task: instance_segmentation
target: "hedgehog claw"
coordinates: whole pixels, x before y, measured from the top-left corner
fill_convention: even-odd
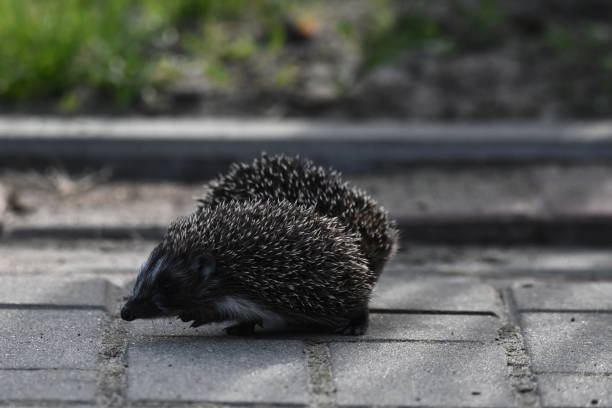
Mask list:
[[[205,324],[206,324],[206,322],[199,320],[195,320],[191,323],[190,327],[192,328],[196,328],[201,326]]]

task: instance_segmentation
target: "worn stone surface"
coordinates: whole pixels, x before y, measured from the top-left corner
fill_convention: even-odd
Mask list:
[[[508,324],[508,308],[501,301],[497,290],[511,287],[519,309],[612,311],[612,253],[604,248],[426,246],[407,243],[383,274],[372,307],[391,310],[395,313],[372,313],[369,332],[364,336],[329,336],[310,334],[271,333],[243,339],[225,335],[222,324],[193,329],[176,319],[107,323],[107,313],[98,309],[108,298],[115,313],[124,293],[105,294],[104,278],[126,289],[155,242],[136,237],[123,240],[67,239],[71,230],[105,228],[162,228],[173,218],[193,210],[192,196],[201,193],[202,184],[106,182],[98,173],[81,178],[59,173],[39,176],[0,175],[0,183],[16,193],[24,211],[5,210],[4,227],[33,231],[31,237],[7,234],[0,245],[0,406],[106,406],[279,405],[292,404],[326,408],[337,405],[538,407],[540,400],[543,406],[610,406],[612,367],[612,313],[522,313],[521,327]],[[612,214],[610,180],[612,166],[515,165],[511,166],[441,168],[425,166],[409,171],[394,168],[383,174],[349,176],[351,181],[372,193],[393,215],[438,217],[507,214],[534,216]],[[55,228],[69,232],[60,239],[41,238],[34,234]]]
[[[612,281],[612,253],[608,250],[600,248],[567,248],[532,246],[528,245],[516,247],[486,246],[443,246],[410,244],[405,246],[404,250],[399,252],[385,270],[383,277],[388,274],[400,274],[408,278],[412,276],[460,276],[505,278],[514,283],[519,280],[530,284],[539,279],[570,279],[583,281],[596,279]]]
[[[67,370],[63,369],[27,370],[10,370],[0,369],[0,381],[2,385],[0,393],[0,400],[18,401],[23,400],[73,401],[90,402],[95,402],[96,386],[96,372],[92,370]]]
[[[394,273],[384,274],[377,285],[371,304],[371,308],[388,309],[434,311],[497,312],[501,309],[502,305],[498,294],[492,286],[471,280],[435,279],[414,279],[405,270],[404,273]]]
[[[36,305],[41,304],[60,306],[67,306],[71,305],[80,306],[106,307],[107,281],[100,279],[90,279],[43,276],[0,276],[0,304],[32,304]]]
[[[333,371],[337,388],[338,404],[345,405],[456,406],[493,407],[507,407],[515,405],[508,378],[504,351],[498,346],[467,343],[444,344],[410,343],[335,343],[330,345]]]
[[[560,279],[608,279],[610,255],[607,251],[593,249],[441,247],[414,246],[399,254],[383,275],[372,307],[396,310],[392,313],[372,313],[368,334],[358,337],[279,333],[264,334],[244,340],[225,335],[222,324],[193,329],[176,319],[124,322],[106,331],[112,342],[100,352],[105,312],[84,310],[104,303],[103,278],[128,288],[139,265],[156,242],[148,241],[65,240],[4,241],[0,248],[0,349],[3,357],[0,364],[1,400],[13,399],[18,404],[51,406],[56,401],[87,405],[96,399],[120,406],[123,396],[136,404],[226,403],[231,404],[281,404],[357,405],[361,404],[423,406],[530,406],[542,396],[542,406],[608,406],[610,363],[612,357],[605,342],[610,336],[610,314],[572,313],[523,313],[522,327],[528,350],[522,351],[522,338],[507,344],[497,340],[506,311],[495,288],[512,286],[519,308],[578,310],[609,310],[607,282],[554,282]],[[538,387],[528,382],[530,370],[537,372]],[[122,293],[108,297],[117,309]],[[126,338],[130,342],[128,355],[123,355]],[[309,354],[304,356],[302,341],[307,341]],[[518,364],[512,350],[520,350]],[[500,318],[482,313],[495,312]]]
[[[496,281],[502,277],[512,280],[533,281],[540,278],[587,280],[594,278],[612,280],[612,253],[604,249],[588,248],[520,247],[505,247],[443,246],[411,244],[399,252],[383,273],[382,280],[392,275],[399,275],[405,280],[427,277],[449,278],[456,279],[460,276],[465,281],[465,277],[494,277]],[[3,241],[0,247],[0,275],[77,275],[94,274],[107,276],[128,276],[135,279],[138,268],[157,242],[137,239],[129,240],[76,239],[71,240],[33,239],[25,241]]]
[[[350,174],[346,177],[354,184],[371,193],[391,213],[398,216],[500,214],[531,215],[608,214],[612,213],[612,190],[606,187],[612,174],[612,166],[604,164],[522,164],[516,165],[492,166],[456,166],[452,167],[420,166],[409,169],[387,169],[386,173]],[[194,208],[192,197],[201,194],[205,179],[190,184],[155,181],[134,183],[107,180],[104,172],[90,174],[86,177],[75,177],[65,173],[57,172],[45,174],[0,174],[0,183],[16,192],[30,211],[18,216],[11,214],[6,221],[12,227],[45,226],[97,226],[120,225],[128,226],[167,225],[174,217],[192,212]],[[212,176],[226,170],[224,165],[212,171]],[[351,157],[347,162],[356,163]]]
[[[543,374],[538,376],[538,382],[543,406],[548,407],[566,407],[570,406],[579,407],[608,407],[612,406],[612,377],[608,376],[593,376],[558,374]]]
[[[306,365],[303,345],[301,341],[283,341],[189,338],[172,338],[168,339],[142,339],[128,345],[128,397],[133,400],[164,400],[226,402],[290,403],[303,404],[308,402]]]
[[[612,337],[612,314],[576,313],[524,313],[522,317],[525,338],[532,361],[532,369],[536,372],[602,373],[612,373],[612,348],[609,341]]]
[[[190,323],[183,322],[173,317],[174,318],[165,318],[149,320],[136,320],[125,324],[128,331],[131,336],[172,336],[205,337],[224,336],[223,327],[229,325],[224,323],[214,323],[205,325],[195,328],[190,327]]]
[[[555,311],[556,310],[581,310],[612,311],[612,282],[564,283],[566,282],[541,282],[537,283],[525,283],[515,285],[513,290],[517,304],[520,309],[538,309]]]
[[[104,313],[100,311],[60,310],[0,310],[0,348],[2,355],[0,362],[0,369],[83,369],[92,370],[96,369],[96,363],[103,329]]]
[[[500,319],[492,316],[420,314],[384,314],[372,313],[370,317],[370,323],[369,330],[361,339],[386,340],[390,339],[397,340],[458,340],[493,341],[497,335],[497,331],[501,326]]]
[[[493,341],[497,335],[497,331],[502,325],[499,318],[491,316],[467,315],[408,314],[389,314],[371,313],[370,318],[370,325],[367,333],[356,339],[369,340],[441,340],[474,341]],[[198,336],[211,337],[226,336],[223,328],[231,323],[210,324],[196,328],[189,327],[189,323],[184,323],[178,320],[173,319],[143,320],[130,322],[127,326],[131,336]],[[273,332],[260,331],[262,336],[285,338],[298,338],[302,337],[327,339],[331,336],[303,333],[299,334],[281,331]],[[336,338],[347,338],[344,336],[332,336]]]
[[[35,275],[50,276],[96,274],[113,275],[129,275],[135,277],[139,266],[145,260],[147,255],[154,246],[155,242],[135,240],[114,242],[106,240],[47,240],[33,240],[14,242],[3,242],[0,246],[0,275]]]

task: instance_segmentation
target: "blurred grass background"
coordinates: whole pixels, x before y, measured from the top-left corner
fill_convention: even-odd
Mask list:
[[[308,0],[108,0],[0,0],[0,102],[4,108],[19,106],[25,110],[40,103],[59,112],[79,112],[85,106],[110,106],[116,113],[141,108],[161,111],[178,100],[200,95],[233,95],[257,92],[287,94],[306,100],[343,103],[357,97],[376,99],[378,76],[395,75],[399,91],[408,93],[415,88],[410,82],[433,81],[432,86],[451,92],[463,81],[443,72],[435,78],[419,77],[418,70],[438,72],[447,61],[453,62],[464,56],[490,55],[497,52],[519,61],[522,66],[541,65],[538,75],[555,83],[544,93],[556,101],[567,99],[565,113],[580,116],[605,116],[612,107],[612,34],[607,7],[598,12],[602,2],[556,2],[557,8],[545,2],[475,0],[434,2],[422,1],[362,0],[330,1]],[[410,116],[410,112],[398,102],[388,108]],[[433,112],[433,116],[462,116],[447,110]],[[518,110],[518,116],[531,114]]]

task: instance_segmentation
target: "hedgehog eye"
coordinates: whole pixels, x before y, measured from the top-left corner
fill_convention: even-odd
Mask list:
[[[159,293],[160,292],[166,294],[175,292],[177,290],[177,286],[176,283],[169,279],[159,279],[157,283]]]

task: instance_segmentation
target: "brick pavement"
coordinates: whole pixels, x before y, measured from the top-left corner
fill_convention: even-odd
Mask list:
[[[567,279],[581,276],[581,265],[573,264],[571,273],[520,274],[498,262],[490,263],[488,274],[482,274],[483,266],[461,260],[460,253],[439,249],[447,262],[465,266],[460,270],[445,271],[431,256],[432,267],[422,263],[413,269],[408,255],[401,254],[382,278],[373,305],[370,331],[363,337],[323,336],[270,333],[248,338],[226,337],[220,325],[192,329],[176,320],[121,322],[116,313],[133,275],[128,267],[154,243],[138,242],[37,243],[33,242],[5,243],[0,274],[0,407],[117,406],[153,407],[290,406],[328,407],[357,406],[528,407],[612,406],[612,304],[612,272],[597,274],[598,281]],[[38,259],[25,259],[23,268],[10,258],[38,254]],[[515,261],[526,254],[514,248]],[[583,254],[575,259],[594,259]],[[73,260],[79,267],[67,267]]]

